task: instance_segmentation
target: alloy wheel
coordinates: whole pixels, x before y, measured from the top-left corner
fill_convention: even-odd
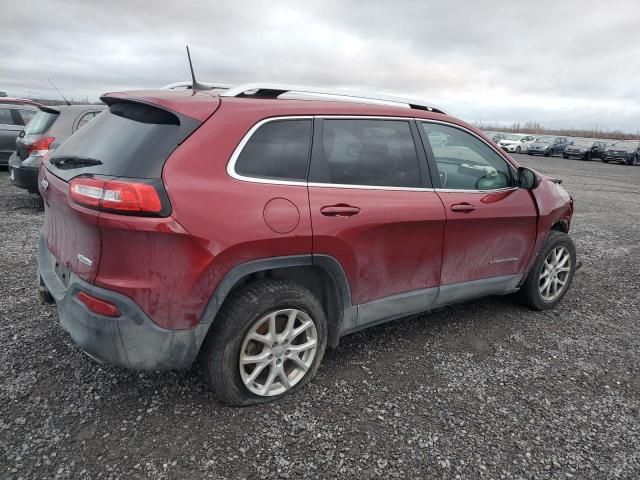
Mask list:
[[[308,314],[300,310],[291,308],[274,311],[262,317],[248,330],[241,347],[239,359],[239,368],[242,381],[249,391],[260,396],[274,396],[282,394],[301,381],[313,363],[317,351],[318,341],[316,326]]]
[[[538,288],[541,298],[547,302],[552,302],[561,296],[567,286],[572,267],[571,255],[567,247],[560,245],[550,251],[543,264],[539,278]]]

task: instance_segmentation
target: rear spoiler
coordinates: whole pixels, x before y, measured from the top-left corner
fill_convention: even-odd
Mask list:
[[[156,103],[143,98],[135,98],[124,95],[112,94],[108,94],[100,98],[113,114],[136,121],[146,123],[172,123],[179,126],[180,131],[177,142],[179,144],[183,143],[206,119],[201,120],[167,107],[159,103]],[[129,108],[124,111],[117,105],[127,104],[130,106],[138,105],[138,108]],[[164,119],[168,121],[159,121],[158,116],[159,112],[164,112]],[[219,99],[212,112],[216,110],[219,104]]]
[[[60,109],[58,109],[52,106],[41,105],[37,105],[38,109],[47,113],[58,114],[60,114]]]
[[[151,106],[176,114],[177,116],[188,117],[201,123],[208,119],[218,108],[220,104],[220,99],[216,94],[205,91],[175,90],[150,90],[146,91],[139,91],[117,92],[108,93],[99,98],[106,104],[111,105],[119,101],[127,101],[145,104]]]

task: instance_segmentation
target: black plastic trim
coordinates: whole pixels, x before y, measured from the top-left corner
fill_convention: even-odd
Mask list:
[[[41,281],[57,304],[60,323],[73,339],[87,354],[98,362],[139,370],[160,370],[188,368],[196,358],[201,344],[207,332],[206,326],[200,325],[192,329],[176,330],[164,329],[152,321],[134,301],[124,295],[90,284],[74,274],[70,274],[69,285],[65,286],[56,273],[54,267],[55,259],[49,251],[42,235],[39,242],[38,261],[38,269]],[[75,297],[78,291],[82,291],[115,304],[121,313],[118,318],[107,317],[93,313]]]
[[[251,274],[269,270],[292,267],[317,265],[326,269],[336,283],[344,308],[351,307],[351,298],[348,283],[344,271],[336,259],[327,255],[315,255],[308,254],[260,259],[243,263],[235,267],[226,274],[220,282],[205,309],[201,318],[201,323],[208,324],[212,323],[228,294],[239,281]]]

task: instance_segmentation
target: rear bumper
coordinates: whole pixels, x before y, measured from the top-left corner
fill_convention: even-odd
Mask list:
[[[38,189],[37,185],[38,181],[39,168],[37,167],[22,166],[20,158],[14,152],[8,161],[8,165],[11,181],[14,186],[25,189],[32,193],[38,193]]]
[[[50,253],[42,236],[39,243],[38,260],[39,274],[42,282],[49,291],[57,306],[61,325],[84,351],[98,362],[138,370],[162,370],[186,368],[192,364],[197,355],[209,325],[200,325],[194,329],[184,330],[170,330],[158,327],[138,306],[133,300],[121,294],[92,285],[73,274],[69,275],[68,284],[65,284],[55,271],[56,258]],[[76,298],[77,291],[83,291],[91,295],[105,300],[117,306],[121,313],[120,317],[115,318],[103,316],[92,312]]]

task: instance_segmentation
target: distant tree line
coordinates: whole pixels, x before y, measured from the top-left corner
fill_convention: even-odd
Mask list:
[[[562,128],[547,128],[537,122],[530,121],[523,124],[517,122],[508,127],[478,122],[475,126],[482,130],[516,133],[526,133],[544,135],[553,135],[575,137],[606,139],[640,139],[640,131],[634,134],[623,132],[619,130],[609,130],[599,129],[597,126],[592,129]]]

